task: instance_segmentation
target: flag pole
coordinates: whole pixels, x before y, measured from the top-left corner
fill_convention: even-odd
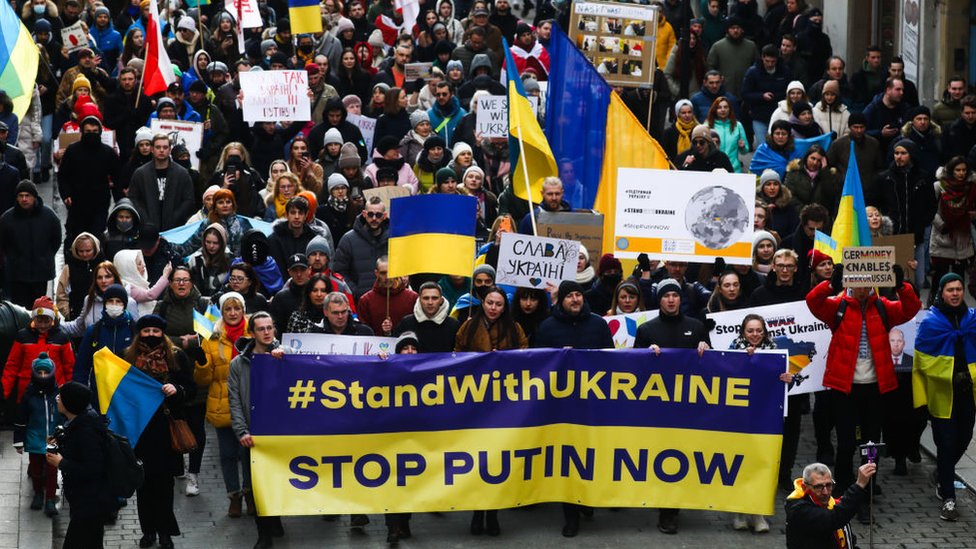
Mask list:
[[[145,73],[146,71],[145,63],[144,62],[140,77],[139,84],[136,91],[137,91],[136,95],[135,108],[138,109],[139,104],[142,93],[143,95]]]
[[[529,212],[533,235],[538,236],[536,221],[534,214],[532,198],[532,194],[527,167],[527,160],[525,157],[524,142],[523,144],[521,124],[517,127],[520,156],[519,160],[522,165],[526,189],[526,194],[529,207]]]

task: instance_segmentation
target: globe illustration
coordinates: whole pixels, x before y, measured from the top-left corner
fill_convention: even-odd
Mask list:
[[[699,243],[710,249],[721,249],[729,247],[740,239],[751,221],[747,206],[743,199],[731,189],[721,186],[712,186],[701,189],[692,196],[685,209],[685,223],[687,229]]]

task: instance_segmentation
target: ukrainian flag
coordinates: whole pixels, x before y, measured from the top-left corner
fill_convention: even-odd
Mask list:
[[[836,243],[836,249],[842,251],[844,247],[867,246],[872,246],[872,240],[866,214],[866,207],[854,147],[854,143],[852,139],[850,146],[849,160],[842,194],[839,204],[837,217],[834,223],[831,236]],[[835,263],[841,263],[842,256],[833,257]]]
[[[99,397],[99,412],[109,418],[109,429],[120,435],[125,436],[134,448],[143,431],[164,400],[160,383],[148,375],[119,358],[106,348],[102,348],[93,355],[93,363],[97,390]]]
[[[559,175],[557,165],[549,144],[532,109],[517,70],[506,39],[503,38],[508,94],[509,144],[511,163],[510,179],[515,195],[526,200],[530,200],[526,187],[531,193],[531,202],[539,204],[542,200],[542,181],[547,177]]]
[[[23,25],[11,6],[8,2],[4,2],[0,8],[0,89],[4,90],[12,100],[14,105],[13,111],[19,121],[26,113],[31,100],[38,67],[39,55],[37,47],[27,28]]]
[[[469,196],[441,194],[430,194],[392,199],[390,213],[390,234],[388,252],[390,277],[406,276],[418,273],[435,273],[470,277],[474,267],[477,208],[477,199]]]
[[[209,339],[214,331],[215,321],[209,317],[211,312],[209,309],[206,316],[194,309],[193,314],[193,326],[194,332],[200,335],[204,339]]]
[[[916,337],[912,377],[914,407],[928,406],[929,413],[935,418],[948,419],[951,415],[953,400],[953,377],[955,350],[958,337],[962,339],[965,358],[971,379],[976,379],[976,318],[971,308],[963,318],[957,330],[938,308],[933,307],[920,325]]]
[[[546,131],[554,152],[560,159],[560,168],[572,166],[579,190],[571,193],[567,188],[567,197],[579,197],[580,202],[570,202],[574,208],[592,208],[604,214],[603,253],[612,253],[615,222],[617,171],[618,167],[669,169],[666,154],[592,65],[558,26],[554,25],[549,49],[551,61],[546,112]],[[570,179],[560,173],[565,183]]]
[[[842,252],[836,240],[818,230],[815,231],[814,244],[814,249],[823,253],[831,257],[832,261],[836,264],[841,262],[842,256]]]
[[[289,0],[288,3],[292,34],[301,34],[310,33],[315,34],[323,31],[319,0]]]

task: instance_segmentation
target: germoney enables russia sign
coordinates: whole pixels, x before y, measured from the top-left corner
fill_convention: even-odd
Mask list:
[[[781,442],[784,386],[777,376],[786,369],[785,356],[709,350],[701,359],[694,350],[668,349],[658,357],[646,350],[538,350],[369,357],[338,356],[320,360],[307,356],[288,356],[280,361],[255,355],[252,366],[253,483],[259,511],[264,515],[413,512],[510,508],[551,500],[603,507],[671,507],[772,514]]]

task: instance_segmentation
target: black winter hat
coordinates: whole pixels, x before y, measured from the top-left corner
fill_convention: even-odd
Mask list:
[[[153,314],[148,314],[150,315],[141,316],[136,323],[136,328],[138,332],[145,328],[159,328],[165,332],[167,325],[166,319],[159,315]]]
[[[577,282],[573,280],[565,280],[560,283],[558,290],[558,303],[561,305],[566,296],[575,291],[576,292],[585,293],[583,287]]]
[[[66,383],[60,387],[59,394],[60,401],[66,410],[71,413],[77,415],[83,414],[91,402],[91,390],[83,384],[72,381]]]
[[[252,265],[262,265],[266,262],[269,252],[269,245],[267,237],[260,230],[252,229],[246,233],[241,239],[240,250],[241,257],[243,261]]]
[[[21,193],[26,192],[32,195],[37,199],[39,199],[39,193],[35,184],[29,180],[23,180],[15,187],[15,196]]]
[[[128,302],[128,296],[126,291],[122,285],[118,284],[112,284],[104,290],[102,297],[106,303],[109,299],[115,298],[121,300],[124,305]]]

